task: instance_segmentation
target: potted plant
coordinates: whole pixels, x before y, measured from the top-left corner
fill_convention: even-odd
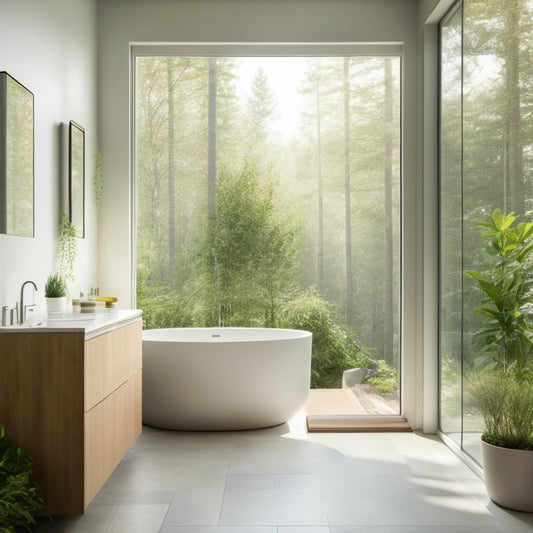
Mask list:
[[[51,313],[58,312],[64,312],[66,308],[66,283],[63,277],[58,272],[53,274],[49,275],[45,284],[45,295],[47,307],[47,311]]]
[[[41,509],[44,503],[37,485],[34,479],[32,459],[24,454],[20,448],[16,449],[8,445],[6,441],[4,428],[0,425],[0,532],[15,533],[17,527],[24,527],[30,532],[29,525],[36,524],[32,514]]]
[[[533,412],[533,322],[532,318],[533,292],[533,222],[518,222],[518,218],[512,213],[505,215],[499,210],[494,210],[490,223],[479,223],[478,227],[482,230],[482,238],[490,241],[489,251],[491,259],[488,269],[483,272],[469,270],[465,273],[472,277],[484,294],[485,300],[475,310],[485,317],[484,325],[477,334],[483,339],[485,351],[493,360],[486,370],[469,380],[469,389],[484,419],[485,429],[481,437],[484,475],[489,496],[497,503],[509,508],[522,511],[533,511]]]

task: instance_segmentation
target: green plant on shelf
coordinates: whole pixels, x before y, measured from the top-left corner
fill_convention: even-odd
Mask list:
[[[45,291],[45,297],[52,298],[65,297],[67,288],[65,279],[58,273],[53,274],[49,275],[45,284],[44,293]]]

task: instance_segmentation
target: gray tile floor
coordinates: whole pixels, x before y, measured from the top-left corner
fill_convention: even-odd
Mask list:
[[[533,514],[509,512],[489,501],[482,481],[436,438],[414,434],[306,434],[304,417],[302,412],[287,424],[269,429],[239,432],[195,433],[162,431],[147,427],[83,515],[79,517],[58,517],[53,524],[41,520],[34,532],[116,533],[447,533],[518,533],[533,532]]]

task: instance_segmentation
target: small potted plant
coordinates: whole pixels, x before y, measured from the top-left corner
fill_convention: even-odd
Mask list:
[[[48,276],[44,289],[47,307],[47,311],[50,313],[64,312],[66,308],[66,289],[67,289],[65,280],[59,273],[55,273]]]
[[[533,428],[533,382],[521,379],[512,372],[487,372],[470,380],[469,389],[476,404],[483,416],[485,428],[481,438],[484,476],[488,493],[492,500],[505,507],[515,510],[533,512]]]
[[[475,310],[486,318],[478,334],[484,344],[484,350],[491,360],[484,371],[470,378],[468,388],[484,419],[485,429],[481,438],[484,476],[488,493],[492,500],[501,505],[516,510],[533,512],[533,403],[533,276],[533,222],[517,222],[517,217],[512,213],[505,215],[499,210],[494,210],[490,223],[479,223],[478,227],[482,229],[482,238],[490,240],[491,260],[486,272],[466,271],[476,282],[479,289],[484,293],[485,299]]]

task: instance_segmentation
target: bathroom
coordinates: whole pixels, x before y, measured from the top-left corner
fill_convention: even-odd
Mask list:
[[[48,275],[57,268],[59,217],[63,203],[61,128],[73,119],[85,129],[85,237],[79,240],[71,292],[78,295],[98,286],[100,294],[116,296],[121,310],[135,307],[133,262],[135,253],[130,118],[130,45],[146,43],[403,43],[403,232],[404,238],[402,351],[402,408],[417,433],[408,435],[307,435],[300,416],[277,428],[249,432],[183,435],[146,428],[83,517],[58,519],[56,524],[39,523],[39,531],[131,531],[175,533],[363,533],[470,531],[532,531],[532,520],[505,512],[488,501],[481,480],[434,437],[438,427],[438,392],[436,274],[435,258],[428,250],[437,239],[435,171],[431,162],[436,114],[423,112],[436,106],[437,22],[452,2],[433,0],[175,0],[0,0],[0,71],[6,71],[34,93],[34,193],[34,237],[0,235],[0,305],[14,307],[20,300],[21,285],[28,279],[36,283],[37,291],[25,286],[24,302],[36,304],[36,312],[44,310],[44,285]],[[96,154],[101,156],[105,175],[103,204],[99,207],[93,182]]]

